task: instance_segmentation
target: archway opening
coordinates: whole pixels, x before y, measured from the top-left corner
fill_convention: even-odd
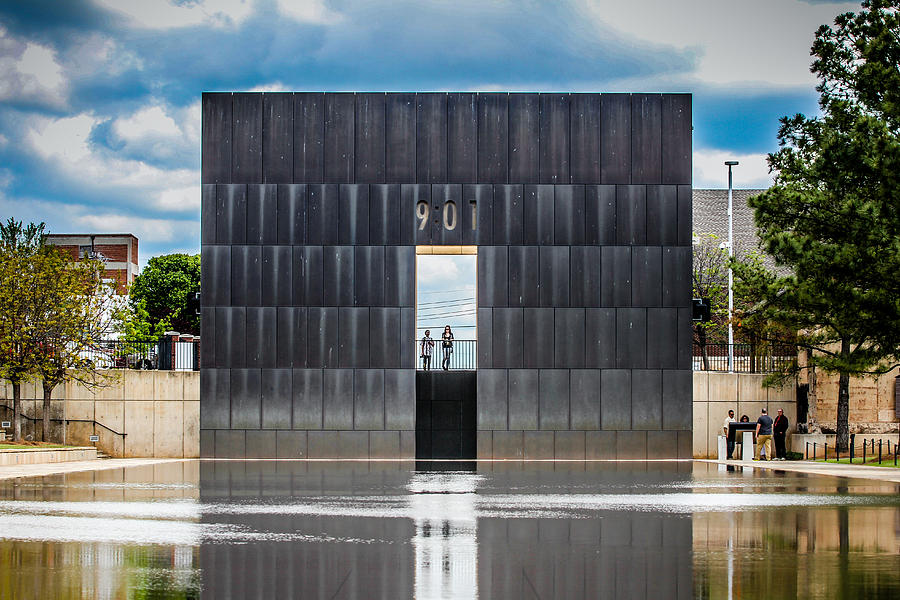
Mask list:
[[[477,282],[477,249],[473,246],[418,246],[417,251],[416,278],[416,453],[418,459],[473,459],[476,455]]]

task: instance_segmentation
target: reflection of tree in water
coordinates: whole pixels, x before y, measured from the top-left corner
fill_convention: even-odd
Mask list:
[[[135,600],[141,600],[153,598],[164,598],[176,600],[189,600],[201,598],[200,570],[193,566],[199,563],[195,554],[197,549],[190,547],[158,548],[127,548],[122,566],[129,571],[128,597]]]
[[[700,598],[813,598],[844,599],[900,597],[900,555],[896,552],[900,544],[900,508],[853,508],[847,505],[832,508],[746,512],[733,514],[694,514],[694,596]],[[733,581],[729,595],[728,574],[729,540],[733,553]]]
[[[126,598],[139,600],[151,598],[166,598],[181,600],[201,598],[200,573],[195,546],[126,546],[104,543],[85,544],[75,543],[6,541],[0,547],[0,598]]]
[[[850,572],[850,565],[849,556],[850,552],[849,533],[849,509],[846,506],[838,508],[839,538],[839,572],[844,575],[841,578],[841,591],[840,598],[849,598],[850,586],[849,576]]]

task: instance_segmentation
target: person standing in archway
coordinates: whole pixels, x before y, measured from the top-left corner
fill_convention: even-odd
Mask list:
[[[442,337],[442,343],[443,357],[442,366],[443,370],[449,370],[450,360],[453,350],[453,341],[454,337],[450,326],[446,324]]]
[[[421,341],[421,357],[423,360],[423,370],[427,371],[430,370],[431,359],[432,357],[435,344],[430,335],[430,330],[426,330],[423,338]]]

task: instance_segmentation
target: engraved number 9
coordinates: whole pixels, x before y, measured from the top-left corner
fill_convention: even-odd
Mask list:
[[[427,201],[419,201],[416,205],[416,215],[419,220],[419,230],[424,230],[426,225],[428,221],[429,207]]]

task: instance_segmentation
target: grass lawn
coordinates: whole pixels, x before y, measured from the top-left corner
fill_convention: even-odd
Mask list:
[[[60,444],[27,442],[25,443],[0,443],[0,450],[5,449],[29,449],[60,448],[67,447]]]
[[[877,454],[875,459],[873,459],[869,456],[867,456],[865,466],[895,467],[893,455],[889,458],[883,455],[881,464],[877,460]],[[835,463],[850,464],[849,458],[842,458],[838,460],[832,458],[824,462]],[[861,457],[855,457],[852,464],[861,466],[863,465]],[[900,468],[900,462],[899,460],[896,468]]]

